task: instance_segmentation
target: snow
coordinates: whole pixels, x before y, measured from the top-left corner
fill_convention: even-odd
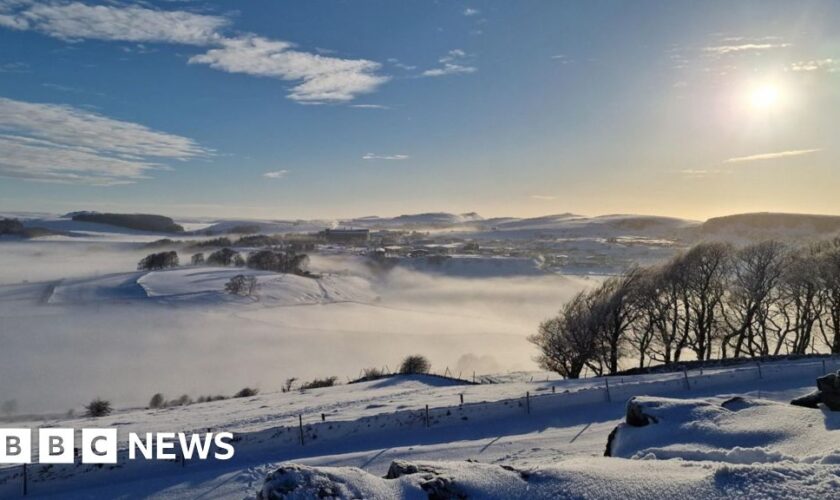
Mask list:
[[[252,397],[157,410],[123,410],[104,418],[15,423],[22,426],[116,426],[122,439],[130,432],[230,430],[237,435],[237,456],[230,462],[191,462],[182,468],[163,462],[124,462],[115,470],[53,468],[32,485],[33,491],[68,498],[124,495],[169,498],[204,495],[210,498],[255,497],[269,474],[290,460],[302,465],[293,474],[313,488],[334,487],[340,498],[423,498],[430,484],[442,483],[474,498],[611,498],[615,496],[665,498],[688,494],[692,498],[720,498],[734,494],[753,498],[782,498],[798,490],[806,498],[822,498],[840,485],[840,414],[790,406],[787,400],[810,389],[823,368],[821,359],[768,363],[761,367],[729,367],[707,371],[682,373],[612,378],[609,393],[603,379],[462,385],[432,377],[411,376],[291,393],[267,393]],[[625,400],[634,395],[658,421],[637,429],[622,424],[615,440],[615,457],[602,457],[609,433],[623,417]],[[400,459],[436,472],[383,479],[392,461]],[[15,492],[11,470],[0,471],[0,497]],[[297,417],[303,414],[306,445],[300,447]],[[827,359],[827,370],[840,368],[840,358]],[[423,423],[426,404],[430,409],[430,428]],[[303,499],[313,491],[304,489],[297,492]],[[733,393],[744,399],[727,402]]]
[[[633,427],[626,424],[621,425],[612,444],[612,455],[617,457],[651,459],[678,459],[694,461],[711,461],[741,464],[784,462],[818,463],[840,451],[840,413],[803,408],[762,399],[747,398],[735,401],[734,405],[725,403],[728,398],[674,399],[644,397],[633,400],[646,414],[656,418],[655,422],[643,427]]]

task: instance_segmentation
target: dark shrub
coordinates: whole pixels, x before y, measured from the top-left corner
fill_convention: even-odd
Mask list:
[[[399,371],[402,374],[425,374],[429,372],[431,366],[429,361],[423,355],[412,355],[405,358],[402,362]]]
[[[160,393],[155,393],[148,404],[149,408],[156,409],[164,407],[165,401],[164,396]]]
[[[97,398],[85,406],[86,412],[86,416],[91,417],[101,417],[109,415],[112,411],[111,402]]]
[[[314,389],[318,388],[331,387],[335,385],[338,380],[336,376],[333,376],[322,379],[316,379],[310,382],[304,383],[298,388],[302,391],[309,389]]]
[[[258,389],[254,388],[250,388],[246,387],[237,392],[234,396],[236,398],[252,397],[257,395],[259,391]]]

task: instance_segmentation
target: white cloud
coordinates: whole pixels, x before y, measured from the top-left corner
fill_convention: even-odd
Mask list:
[[[469,57],[462,49],[453,49],[448,52],[447,55],[439,59],[442,67],[427,70],[422,73],[422,76],[434,77],[457,74],[467,74],[477,71],[476,67],[468,65],[465,62]]]
[[[264,177],[274,179],[282,179],[286,177],[289,172],[288,170],[279,170],[275,171],[265,172],[263,175]]]
[[[289,90],[288,98],[307,104],[350,101],[361,94],[372,92],[390,78],[376,73],[382,67],[379,63],[363,59],[345,59],[297,50],[292,43],[251,35],[225,37],[221,31],[230,23],[225,17],[197,14],[184,11],[167,11],[127,5],[89,5],[78,2],[52,1],[37,3],[31,0],[0,0],[0,26],[20,30],[32,30],[57,38],[70,41],[89,39],[134,42],[183,44],[211,47],[207,52],[189,59],[190,64],[204,64],[222,71],[277,78],[286,81],[298,82]],[[140,45],[143,51],[152,50]]]
[[[362,156],[362,160],[378,160],[399,161],[406,160],[410,159],[410,156],[403,154],[384,155],[371,153],[368,153]]]
[[[48,2],[38,3],[29,1],[7,0],[0,4],[0,25],[16,29],[37,31],[53,37],[67,40],[90,39],[142,42],[162,42],[197,45],[206,45],[218,38],[218,31],[229,23],[224,17],[196,14],[183,11],[163,11],[134,6],[87,5],[79,2]]]
[[[479,14],[481,12],[477,9],[471,8],[467,8],[463,11],[463,15],[468,16],[474,16]]]
[[[376,104],[351,104],[350,107],[362,109],[383,109],[381,110],[392,109],[389,107],[384,105]]]
[[[148,177],[147,171],[168,168],[160,160],[185,160],[208,155],[212,152],[201,147],[191,139],[153,130],[139,124],[116,120],[94,113],[67,106],[24,102],[0,97],[0,176],[34,180],[95,185],[125,184]]]
[[[530,196],[530,198],[537,200],[546,201],[554,200],[558,198],[555,196],[549,195],[545,195],[535,194]]]
[[[735,44],[721,45],[705,47],[703,50],[706,52],[719,55],[724,55],[733,53],[748,52],[754,52],[765,51],[775,49],[791,47],[793,45],[789,43],[743,43],[739,44]]]
[[[362,59],[343,59],[304,52],[294,49],[291,43],[263,38],[258,36],[248,36],[239,38],[226,39],[221,42],[221,48],[215,48],[189,59],[189,64],[206,64],[215,69],[229,72],[276,78],[287,81],[301,81],[290,89],[289,98],[302,103],[347,102],[361,94],[372,92],[390,78],[374,73],[382,66],[378,63]]]
[[[832,73],[840,71],[840,60],[828,58],[827,59],[802,61],[793,63],[790,68],[791,71],[800,72],[823,71],[831,72]]]
[[[724,163],[735,163],[775,159],[798,156],[815,153],[821,151],[821,149],[805,149],[801,150],[792,150],[770,153],[758,154],[747,156],[730,158],[724,161]]]

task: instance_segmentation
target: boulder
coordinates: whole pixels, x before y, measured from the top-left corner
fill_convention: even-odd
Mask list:
[[[840,411],[840,370],[836,373],[831,373],[820,377],[816,379],[817,390],[804,396],[792,400],[790,404],[811,408],[817,408],[820,402],[833,411]]]

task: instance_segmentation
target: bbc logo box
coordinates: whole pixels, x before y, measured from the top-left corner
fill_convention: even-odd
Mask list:
[[[74,463],[75,457],[75,433],[73,428],[44,428],[38,430],[38,462],[51,464]],[[118,446],[117,429],[82,429],[81,436],[81,457],[83,463],[96,464],[117,464],[117,450]],[[32,429],[20,428],[0,429],[0,464],[21,464],[32,463]]]

